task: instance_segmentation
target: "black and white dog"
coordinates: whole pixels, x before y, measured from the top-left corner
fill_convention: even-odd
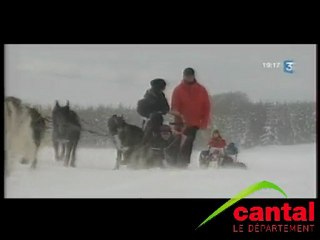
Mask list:
[[[34,108],[30,107],[23,103],[20,99],[13,97],[6,97],[4,105],[5,125],[5,149],[6,157],[5,161],[6,163],[5,170],[6,174],[8,174],[13,170],[17,157],[21,157],[21,163],[25,164],[32,162],[30,167],[35,168],[37,163],[37,153],[46,128],[45,118]]]
[[[119,169],[121,164],[129,164],[132,159],[137,156],[137,152],[140,147],[141,149],[144,134],[143,129],[139,127],[131,124],[128,124],[125,120],[123,116],[112,115],[108,120],[108,129],[117,150],[117,155],[115,169]]]
[[[146,123],[143,131],[141,128],[126,122],[122,116],[113,115],[108,121],[108,126],[109,132],[117,149],[117,157],[115,169],[119,169],[121,164],[125,164],[132,168],[141,168],[164,167],[165,154],[164,150],[172,140],[172,133],[170,127],[167,125],[163,125],[163,116],[159,113],[150,114],[150,117]]]

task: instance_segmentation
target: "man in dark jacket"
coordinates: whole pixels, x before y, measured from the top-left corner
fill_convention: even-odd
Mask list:
[[[165,80],[157,78],[158,79],[155,79],[150,82],[151,88],[147,90],[144,96],[144,98],[138,101],[137,111],[142,117],[146,118],[150,118],[150,114],[155,113],[160,113],[163,115],[168,113],[169,109],[170,108],[164,93],[162,92],[166,89],[166,84]]]
[[[137,106],[137,111],[143,118],[143,125],[144,135],[142,143],[146,149],[155,146],[152,146],[155,139],[159,139],[160,129],[163,124],[163,116],[169,112],[170,108],[164,93],[165,87],[166,89],[166,84],[165,80],[157,78],[150,82],[151,88],[147,90],[145,94],[143,99],[139,100]]]
[[[139,100],[137,106],[137,112],[143,117],[143,121],[142,128],[146,131],[149,127],[154,131],[162,125],[163,119],[163,115],[167,114],[170,108],[164,93],[165,87],[166,89],[166,84],[165,80],[157,78],[150,82],[151,88],[147,90],[145,94],[143,99]]]

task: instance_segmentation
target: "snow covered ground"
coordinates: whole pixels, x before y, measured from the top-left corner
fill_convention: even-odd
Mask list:
[[[316,197],[316,144],[306,144],[291,146],[276,146],[258,147],[240,152],[239,159],[248,165],[248,170],[234,169],[199,169],[197,160],[199,152],[195,151],[189,169],[182,170],[174,169],[128,170],[124,168],[119,171],[112,170],[115,162],[115,149],[79,149],[78,154],[77,168],[66,168],[62,166],[62,162],[54,162],[53,157],[53,148],[44,148],[40,150],[38,168],[33,170],[28,166],[19,164],[9,177],[5,181],[5,197],[10,198],[91,198],[229,198],[244,188],[256,182],[263,180],[271,181],[283,188],[289,198],[311,198]],[[272,198],[283,197],[278,192],[271,190],[264,190],[249,196],[253,198]]]

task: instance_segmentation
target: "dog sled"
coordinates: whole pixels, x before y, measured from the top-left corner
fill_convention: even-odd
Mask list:
[[[176,165],[175,160],[180,147],[181,141],[183,141],[183,136],[177,133],[177,123],[164,124],[162,115],[160,113],[156,113],[145,123],[143,128],[133,125],[127,123],[122,116],[113,115],[108,121],[108,125],[109,133],[112,138],[117,150],[117,157],[115,169],[119,169],[121,165],[125,165],[129,168],[137,169],[146,168],[159,167],[163,168]]]
[[[115,169],[119,169],[121,165],[125,165],[129,168],[136,169],[142,169],[157,167],[163,168],[172,167],[179,167],[182,163],[177,162],[179,158],[178,156],[182,146],[187,139],[183,133],[185,128],[182,117],[174,113],[170,113],[175,117],[175,121],[168,124],[163,124],[156,115],[157,123],[162,123],[149,133],[147,133],[148,130],[126,123],[123,117],[121,117],[114,115],[109,120],[109,132],[112,137],[113,135],[114,142],[117,149],[117,157]],[[246,168],[245,164],[237,160],[238,150],[232,142],[224,149],[213,149],[201,151],[199,158],[199,166],[202,168],[207,168],[210,166],[214,166],[217,168]]]

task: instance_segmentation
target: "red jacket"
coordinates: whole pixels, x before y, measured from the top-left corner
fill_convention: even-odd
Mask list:
[[[212,137],[212,138],[209,143],[209,146],[215,148],[224,148],[226,145],[226,141],[221,137]]]
[[[187,126],[195,126],[203,129],[207,128],[209,123],[210,109],[210,102],[208,93],[206,89],[201,85],[197,82],[191,84],[185,83],[183,80],[174,90],[172,96],[171,103],[171,107],[172,111],[176,111],[182,115]]]

